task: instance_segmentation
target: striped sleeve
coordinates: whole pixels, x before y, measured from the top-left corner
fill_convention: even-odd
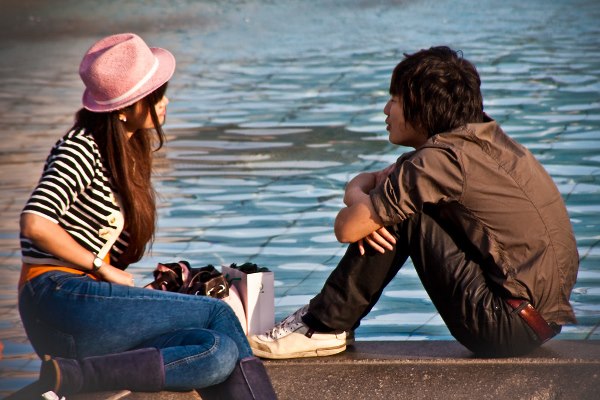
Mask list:
[[[91,183],[95,174],[95,148],[91,138],[70,132],[54,146],[46,162],[41,178],[24,208],[23,213],[34,213],[57,223],[62,215],[66,212],[74,201]]]

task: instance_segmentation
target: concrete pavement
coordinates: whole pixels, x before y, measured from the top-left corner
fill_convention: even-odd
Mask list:
[[[554,340],[526,357],[495,359],[477,358],[456,342],[447,341],[357,342],[344,353],[328,357],[270,361],[265,362],[280,400],[411,399],[482,399],[507,400],[526,399],[545,400],[576,399],[580,400],[597,399],[600,385],[600,341],[580,341]],[[184,400],[201,399],[195,392],[177,393],[172,392],[144,393],[115,392],[71,396],[68,400]]]

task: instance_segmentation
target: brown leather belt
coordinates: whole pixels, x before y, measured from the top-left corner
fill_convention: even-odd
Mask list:
[[[525,300],[519,299],[514,299],[506,299],[506,301],[519,315],[535,333],[541,343],[544,343],[553,337],[559,332],[556,330],[549,324],[545,320],[530,303]]]

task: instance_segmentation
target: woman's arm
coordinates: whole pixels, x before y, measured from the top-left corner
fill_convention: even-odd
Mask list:
[[[91,272],[93,269],[93,262],[95,255],[83,247],[72,238],[63,228],[46,218],[30,213],[22,213],[20,221],[21,234],[32,241],[36,247],[57,257],[85,272]],[[131,274],[104,262],[103,261],[102,267],[94,273],[99,278],[106,281],[125,285],[129,286],[133,286],[133,279]]]

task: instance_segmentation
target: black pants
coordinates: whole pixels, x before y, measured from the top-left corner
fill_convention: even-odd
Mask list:
[[[349,330],[357,328],[362,318],[367,315],[378,300],[387,284],[392,280],[409,256],[426,290],[452,335],[463,345],[478,355],[489,356],[509,356],[527,353],[539,345],[535,334],[504,300],[506,293],[502,293],[499,287],[488,279],[476,252],[466,243],[437,222],[436,218],[420,212],[397,226],[388,228],[397,238],[395,249],[381,254],[366,246],[366,254],[361,256],[357,244],[351,244],[343,258],[328,278],[319,294],[310,301],[308,313],[332,329]]]

